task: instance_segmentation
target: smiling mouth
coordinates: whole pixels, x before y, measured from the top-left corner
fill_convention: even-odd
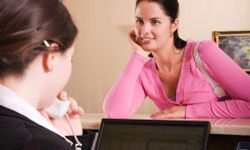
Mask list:
[[[142,37],[141,39],[140,37],[142,44],[148,44],[150,41],[155,39],[156,38],[146,37]]]

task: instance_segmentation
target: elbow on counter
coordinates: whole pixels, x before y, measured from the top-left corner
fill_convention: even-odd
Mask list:
[[[107,104],[106,99],[103,106],[103,108],[104,114],[106,118],[122,119],[131,118],[133,114],[134,113],[129,110],[131,109],[127,109],[122,106],[120,107],[114,107],[108,103]]]

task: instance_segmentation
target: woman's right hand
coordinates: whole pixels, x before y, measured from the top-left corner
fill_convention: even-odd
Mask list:
[[[137,53],[145,58],[150,58],[147,56],[151,53],[144,50],[143,49],[138,43],[138,41],[134,30],[132,30],[129,34],[129,40],[132,50],[133,50]]]
[[[67,136],[72,136],[73,134],[71,130],[71,128],[68,122],[72,125],[73,130],[76,135],[82,135],[82,124],[80,119],[83,115],[84,114],[84,110],[78,105],[76,100],[70,97],[68,97],[67,93],[63,91],[64,92],[60,92],[58,96],[58,99],[63,100],[67,99],[70,103],[70,105],[67,112],[68,118],[65,116],[61,118],[54,118],[50,116],[48,112],[44,109],[39,110],[40,112],[48,121],[50,123],[60,132],[64,135]]]

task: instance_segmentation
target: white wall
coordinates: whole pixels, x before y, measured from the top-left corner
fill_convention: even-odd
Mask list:
[[[250,0],[180,0],[180,22],[181,20],[180,32],[183,37],[187,39],[194,39],[198,40],[205,39],[212,39],[212,31],[219,30],[250,30]]]
[[[66,89],[84,108],[88,112],[102,112],[102,103],[106,94],[116,80],[126,64],[131,52],[127,39],[127,32],[133,28],[134,16],[134,6],[135,0],[64,0],[65,5],[68,7],[79,29],[79,33],[76,44],[77,48],[75,52],[72,76]],[[181,9],[180,14],[180,36],[185,39],[201,40],[204,39],[212,39],[212,31],[217,30],[250,30],[250,0],[179,0]],[[157,110],[150,101],[146,101],[137,113],[151,113]]]

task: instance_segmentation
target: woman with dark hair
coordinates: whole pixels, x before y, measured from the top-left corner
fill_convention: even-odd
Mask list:
[[[250,78],[239,66],[218,48],[214,42],[210,41],[195,42],[182,40],[178,35],[179,19],[178,21],[179,5],[178,0],[136,0],[135,19],[136,21],[135,30],[130,33],[130,41],[133,51],[134,51],[123,73],[107,95],[104,104],[104,111],[106,116],[112,118],[124,118],[131,117],[146,97],[152,99],[155,104],[160,110],[151,116],[154,118],[164,119],[169,118],[196,118],[200,117],[207,118],[250,118]],[[147,57],[149,52],[152,57]]]
[[[74,52],[74,41],[77,34],[77,29],[71,18],[70,14],[61,1],[57,0],[1,0],[0,7],[0,148],[6,150],[29,150],[38,149],[42,150],[53,149],[60,150],[81,149],[80,147],[86,149],[90,149],[94,135],[88,131],[82,130],[81,122],[79,117],[83,114],[83,109],[77,105],[75,100],[67,96],[66,92],[61,92],[70,77],[72,63],[71,62],[72,56]],[[60,118],[52,118],[45,109],[53,103],[57,96],[60,99],[69,99],[70,105],[66,117]]]

